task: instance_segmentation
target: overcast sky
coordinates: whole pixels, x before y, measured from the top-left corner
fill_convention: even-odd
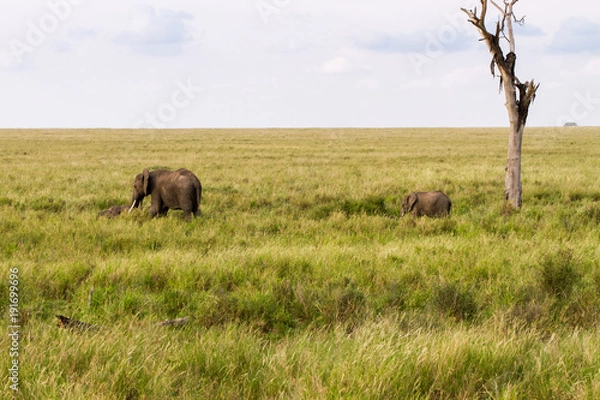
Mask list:
[[[498,92],[498,80],[491,77],[489,53],[459,7],[472,8],[479,0],[204,0],[0,0],[0,128],[21,127],[109,127],[113,128],[248,127],[380,127],[507,126],[504,96]],[[517,54],[516,75],[523,81],[533,79],[541,85],[529,115],[529,126],[556,126],[572,120],[580,125],[600,125],[600,15],[595,2],[588,0],[520,0],[515,9],[518,17],[526,16],[524,27],[515,27]],[[497,14],[490,8],[488,26],[492,26]]]

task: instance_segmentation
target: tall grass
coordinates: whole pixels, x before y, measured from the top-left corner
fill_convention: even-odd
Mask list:
[[[503,194],[506,131],[495,129],[195,130],[168,131],[54,130],[0,131],[0,263],[3,271],[19,267],[21,311],[21,398],[595,398],[599,396],[600,255],[599,250],[600,192],[594,160],[600,150],[600,132],[590,128],[564,129],[528,129],[524,143],[522,211],[505,208]],[[181,212],[171,211],[168,217],[150,220],[144,210],[112,219],[96,218],[101,209],[130,202],[132,178],[146,167],[189,168],[203,181],[203,216],[187,224]],[[443,219],[399,217],[402,197],[412,190],[444,190],[453,200],[453,216]],[[56,313],[99,325],[96,331],[64,331],[55,326]],[[185,328],[158,327],[162,319],[192,316]],[[8,271],[0,289],[0,308],[6,316],[8,304]],[[8,337],[1,337],[0,346],[8,354]],[[6,355],[0,368],[9,369]]]

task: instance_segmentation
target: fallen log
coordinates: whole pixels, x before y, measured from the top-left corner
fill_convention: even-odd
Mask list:
[[[88,323],[80,321],[61,315],[56,315],[59,321],[56,325],[60,328],[67,329],[90,330],[94,330],[98,329],[98,325]]]
[[[58,320],[57,327],[64,329],[90,330],[94,330],[99,329],[100,325],[91,324],[86,322],[79,321],[62,315],[55,315]],[[160,326],[181,327],[185,325],[189,320],[191,316],[187,316],[182,318],[168,320],[164,320],[156,325]]]
[[[177,319],[167,320],[161,322],[157,325],[164,326],[181,327],[187,323],[190,317],[188,316],[181,318]]]

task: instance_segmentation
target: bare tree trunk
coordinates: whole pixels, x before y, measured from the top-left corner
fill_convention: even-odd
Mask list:
[[[521,157],[522,139],[524,128],[524,126],[518,127],[511,126],[511,130],[509,138],[508,156],[506,168],[505,189],[505,200],[511,204],[514,208],[520,208],[522,204],[521,164]]]
[[[515,43],[512,24],[514,16],[513,7],[518,0],[504,0],[504,9],[492,0],[489,0],[502,14],[501,20],[497,22],[495,34],[490,33],[486,28],[485,21],[487,10],[488,0],[481,0],[481,13],[477,14],[477,9],[471,10],[461,9],[469,16],[469,21],[478,29],[492,56],[491,69],[492,75],[496,76],[495,70],[497,66],[500,76],[500,84],[505,94],[510,130],[506,168],[505,191],[505,200],[515,208],[520,208],[522,204],[521,161],[522,139],[530,105],[534,98],[539,85],[534,84],[533,80],[521,84],[515,73],[516,56],[515,49]],[[505,58],[500,43],[500,39],[504,39],[510,44],[510,50]]]
[[[520,121],[515,80],[519,80],[514,76],[514,70],[516,59],[516,46],[514,38],[512,23],[513,11],[513,6],[517,0],[506,2],[504,11],[497,4],[493,3],[503,14],[503,24],[505,24],[508,31],[508,35],[507,40],[509,41],[511,58],[508,55],[504,60],[507,68],[499,68],[503,78],[504,91],[506,98],[506,105],[509,118],[510,131],[506,169],[505,190],[505,201],[509,202],[514,208],[520,208],[522,204],[521,163],[522,139],[525,125],[525,121]]]
[[[503,81],[504,91],[506,99],[506,106],[509,118],[510,133],[509,137],[507,161],[506,165],[505,192],[505,201],[509,202],[514,208],[520,208],[522,204],[521,164],[522,140],[525,124],[520,122],[517,100],[516,88],[514,82],[514,76],[504,76]]]

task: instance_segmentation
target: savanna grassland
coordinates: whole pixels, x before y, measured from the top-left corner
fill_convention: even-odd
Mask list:
[[[30,399],[322,399],[600,399],[600,164],[600,128],[529,128],[525,133],[523,152],[523,209],[516,211],[503,205],[506,129],[460,129],[169,130],[165,131],[91,130],[0,130],[0,306],[4,333],[9,325],[9,269],[18,269],[19,311],[19,398]],[[196,173],[204,186],[201,216],[186,224],[181,211],[170,211],[168,218],[151,219],[141,210],[114,219],[96,218],[99,210],[130,202],[132,179],[146,167],[188,168]],[[413,190],[443,190],[454,200],[450,218],[399,218],[402,196]],[[0,335],[3,392],[9,397],[10,337]],[[58,329],[56,313],[100,326],[94,330]],[[189,322],[181,328],[159,326],[161,320],[191,316]]]

